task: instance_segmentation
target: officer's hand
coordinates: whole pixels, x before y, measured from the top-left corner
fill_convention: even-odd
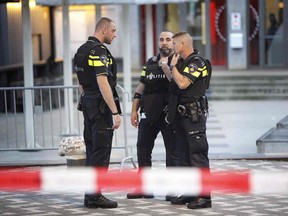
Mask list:
[[[111,127],[114,129],[118,129],[120,127],[121,121],[121,117],[118,113],[118,115],[113,115],[113,119],[114,125]]]
[[[178,54],[174,54],[171,61],[170,65],[174,65],[175,66],[178,62],[180,55]]]
[[[159,62],[159,66],[160,65],[162,66],[166,64],[167,66],[168,62],[168,57],[162,57]]]
[[[136,129],[138,126],[138,122],[139,124],[138,117],[138,113],[136,112],[132,112],[131,117],[131,121],[132,127],[133,125]]]

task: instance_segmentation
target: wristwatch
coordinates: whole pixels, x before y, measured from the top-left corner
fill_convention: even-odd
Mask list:
[[[171,64],[170,66],[170,70],[171,70],[176,66]]]
[[[167,62],[163,61],[164,62],[161,61],[159,65],[159,67],[162,67],[163,64],[167,64]]]

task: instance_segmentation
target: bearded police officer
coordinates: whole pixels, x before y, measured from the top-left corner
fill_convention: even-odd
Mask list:
[[[114,59],[104,43],[110,44],[116,36],[116,30],[115,23],[109,18],[103,17],[97,22],[94,35],[89,37],[88,39],[77,51],[74,58],[74,65],[77,75],[79,84],[82,86],[84,93],[82,100],[82,108],[84,119],[84,137],[86,148],[86,166],[103,167],[108,169],[110,159],[112,144],[113,130],[119,128],[121,120],[119,105],[117,109],[117,93],[115,89],[116,83],[116,74],[117,72],[115,59]],[[96,194],[85,194],[84,203],[85,207],[116,208],[118,204],[115,202],[108,199],[101,194],[101,189]]]
[[[135,91],[132,107],[131,123],[136,129],[138,126],[137,153],[139,168],[146,167],[151,167],[151,156],[155,140],[159,132],[162,134],[166,151],[166,166],[173,166],[177,165],[175,152],[172,148],[174,137],[172,129],[172,126],[167,124],[165,117],[167,114],[167,106],[169,99],[169,88],[170,70],[169,66],[173,52],[172,49],[172,33],[168,31],[163,31],[159,36],[158,44],[160,53],[156,56],[149,59],[143,67],[139,83]],[[153,198],[153,195],[142,194],[136,190],[126,195],[128,199],[142,198]],[[140,108],[141,121],[138,118],[138,112]],[[171,196],[166,196],[166,199],[171,199]],[[168,79],[165,73],[169,75]]]
[[[186,32],[177,32],[173,37],[173,47],[175,53],[170,64],[172,78],[171,85],[172,94],[169,103],[169,110],[168,121],[173,123],[176,133],[176,142],[179,149],[180,165],[189,167],[206,168],[209,172],[208,145],[206,134],[206,122],[208,110],[208,104],[205,94],[209,81],[209,71],[211,75],[210,65],[208,61],[200,56],[193,48],[193,41],[191,36]],[[211,207],[211,198],[210,193],[197,196],[183,195],[171,200],[171,204],[184,204],[188,203],[187,207],[192,209],[203,208],[207,208]],[[180,178],[178,182],[182,182]]]

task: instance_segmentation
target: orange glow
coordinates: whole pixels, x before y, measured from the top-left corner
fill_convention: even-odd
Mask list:
[[[13,8],[21,8],[21,2],[17,2],[13,3],[14,2],[10,2],[6,4],[7,7],[10,8],[8,7]],[[29,7],[31,8],[36,7],[36,3],[35,0],[29,0]]]

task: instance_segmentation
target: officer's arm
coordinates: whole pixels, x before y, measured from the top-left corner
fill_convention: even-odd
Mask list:
[[[162,57],[160,61],[159,62],[164,73],[166,77],[169,81],[170,82],[172,77],[170,68],[168,64],[168,57]]]
[[[162,65],[162,69],[165,74],[166,77],[169,81],[170,82],[172,78],[172,76],[170,68],[167,63],[163,64]]]
[[[182,75],[182,73],[181,75],[176,67],[172,67],[171,72],[172,72],[172,76],[174,80],[180,89],[185,89],[193,82],[187,78],[188,77]]]
[[[138,112],[140,105],[141,96],[143,93],[145,88],[145,84],[140,82],[139,83],[136,88],[132,104],[131,119],[131,124],[135,127],[137,128],[139,121],[138,116]]]
[[[97,78],[97,82],[103,98],[110,109],[112,113],[118,113],[118,111],[116,105],[114,101],[112,90],[108,82],[107,76],[105,75],[98,75]],[[117,115],[113,115],[114,124],[113,127],[115,129],[119,128],[121,121],[120,115],[119,114]]]
[[[78,88],[80,95],[84,92],[83,87],[81,84],[80,85],[78,81]]]
[[[192,82],[187,78],[181,74],[180,73],[177,68],[176,65],[177,64],[180,57],[180,54],[174,54],[172,58],[170,66],[172,77],[180,89],[186,89]]]

